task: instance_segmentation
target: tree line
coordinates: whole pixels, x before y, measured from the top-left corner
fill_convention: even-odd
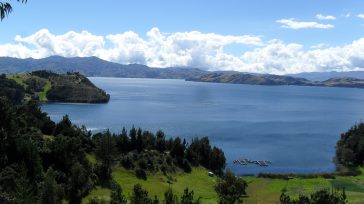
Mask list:
[[[167,138],[163,131],[152,132],[133,127],[128,131],[124,128],[119,135],[108,131],[93,135],[84,127],[78,127],[71,122],[68,116],[64,116],[62,120],[57,123],[53,122],[46,113],[42,112],[37,102],[31,101],[17,105],[0,95],[0,203],[60,203],[65,200],[72,204],[78,204],[97,185],[103,185],[111,190],[111,203],[124,203],[125,198],[120,185],[113,180],[111,173],[113,165],[127,165],[129,159],[140,158],[132,161],[131,168],[154,172],[163,170],[167,173],[179,168],[187,172],[192,171],[191,166],[201,165],[222,176],[217,183],[232,182],[231,185],[224,185],[216,189],[222,197],[230,195],[223,190],[232,185],[244,185],[239,188],[239,199],[245,192],[246,183],[231,174],[226,174],[234,179],[228,181],[224,175],[225,159],[223,151],[216,147],[211,146],[207,137],[193,139],[190,143],[178,137],[174,138]],[[198,198],[193,198],[193,191],[185,190],[183,198],[176,199],[170,192],[166,194],[167,198],[172,198],[180,203],[199,203]],[[96,155],[97,163],[93,165],[86,155]],[[139,195],[128,201],[132,203],[142,203]],[[133,193],[143,192],[138,185]],[[151,164],[155,166],[154,170],[150,170]],[[162,159],[162,165],[156,165],[161,161],[157,160]],[[147,157],[152,154],[156,157]],[[157,199],[153,198],[154,204]]]

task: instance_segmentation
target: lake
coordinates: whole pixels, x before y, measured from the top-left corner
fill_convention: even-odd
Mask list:
[[[341,134],[364,117],[364,89],[287,86],[263,86],[190,82],[182,80],[109,78],[93,77],[91,81],[111,95],[111,101],[107,104],[77,104],[51,103],[42,105],[42,110],[46,111],[54,121],[59,121],[67,113],[75,124],[84,125],[93,132],[109,129],[114,132],[120,132],[123,126],[128,128],[134,126],[154,131],[161,129],[170,137],[177,136],[190,139],[199,136],[208,136],[212,144],[222,148],[227,159],[227,167],[240,174],[248,174],[260,172],[284,172],[307,173],[332,171],[336,168],[332,162],[335,152],[335,145]],[[254,160],[269,160],[273,163],[268,167],[260,167],[255,165],[239,166],[233,164],[233,159],[247,158]]]

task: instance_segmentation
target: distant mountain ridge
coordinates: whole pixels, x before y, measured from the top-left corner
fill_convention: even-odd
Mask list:
[[[112,77],[135,78],[149,78],[172,79],[184,79],[203,75],[209,72],[196,68],[179,67],[163,68],[152,68],[144,65],[134,64],[124,65],[103,60],[96,57],[78,57],[68,58],[57,56],[52,56],[41,59],[36,59],[30,58],[24,59],[5,57],[0,57],[0,73],[10,74],[19,73],[26,73],[39,70],[46,70],[58,73],[74,72],[78,72],[89,77],[97,76],[100,77]]]
[[[235,73],[211,73],[198,77],[194,77],[186,80],[192,81],[203,82],[225,83],[238,84],[261,85],[285,85],[308,86],[313,86],[336,87],[364,88],[364,80],[350,77],[339,77],[333,78],[323,81],[311,81],[304,78],[299,78],[290,76],[286,76],[263,74],[257,74]]]
[[[307,79],[313,81],[323,81],[327,80],[331,78],[342,77],[351,77],[360,79],[364,79],[364,71],[355,71],[341,72],[337,72],[334,71],[330,72],[306,72],[295,74],[289,74],[285,76],[287,76],[298,77]]]
[[[39,70],[48,70],[57,73],[78,72],[88,77],[110,77],[133,78],[148,78],[171,79],[184,79],[194,81],[226,83],[236,83],[266,85],[290,85],[313,86],[334,86],[357,87],[361,87],[363,82],[359,79],[364,79],[364,71],[340,72],[318,72],[304,73],[285,75],[277,75],[250,73],[246,73],[234,71],[207,71],[203,69],[190,67],[182,67],[154,68],[139,64],[129,64],[127,65],[106,61],[96,57],[75,57],[69,58],[58,56],[53,56],[41,59],[35,59],[31,58],[23,59],[7,57],[0,57],[0,73],[10,74],[19,73],[28,73]]]

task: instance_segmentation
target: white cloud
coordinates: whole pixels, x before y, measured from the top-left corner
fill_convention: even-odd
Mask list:
[[[324,29],[334,28],[334,25],[330,24],[323,24],[316,22],[305,22],[297,21],[293,18],[289,19],[282,19],[275,21],[279,23],[280,23],[282,28],[286,28],[298,30],[299,29],[313,28]]]
[[[114,62],[126,64],[131,63],[139,63],[154,67],[187,66],[191,66],[214,70],[229,70],[277,74],[283,74],[316,71],[335,71],[364,70],[364,37],[346,45],[333,47],[329,45],[321,44],[306,48],[302,45],[297,43],[286,43],[280,40],[274,40],[264,41],[258,36],[244,35],[238,36],[209,33],[202,33],[197,31],[189,32],[179,32],[167,34],[163,33],[157,28],[153,28],[143,37],[133,31],[103,36],[98,36],[85,31],[79,32],[71,31],[60,35],[56,35],[44,29],[26,37],[16,36],[14,43],[0,44],[0,56],[5,56],[23,58],[42,58],[54,55],[69,57],[81,56],[79,57],[96,56]],[[224,48],[232,44],[236,46],[243,46],[245,51],[240,54],[227,53]]]
[[[364,19],[364,14],[358,14],[357,17],[360,18]]]
[[[336,17],[331,15],[327,15],[317,14],[315,17],[320,20],[336,20]]]
[[[346,13],[348,14],[345,14],[346,19],[347,18],[351,17],[351,13]]]

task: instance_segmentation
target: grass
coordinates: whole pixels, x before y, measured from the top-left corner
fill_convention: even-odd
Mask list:
[[[13,80],[20,85],[23,86],[24,89],[26,89],[28,85],[24,82],[27,79],[31,77],[38,78],[40,78],[36,76],[32,76],[28,74],[9,74],[11,75],[7,75],[7,78]],[[47,102],[48,100],[46,96],[48,91],[50,90],[52,86],[50,81],[48,79],[45,84],[42,91],[34,93],[39,97],[39,101],[43,102]],[[27,94],[25,96],[25,100],[29,100],[31,99],[31,95]]]
[[[364,203],[364,174],[357,176],[339,176],[334,179],[317,178],[307,179],[300,178],[296,178],[289,180],[278,179],[258,178],[247,178],[248,186],[247,191],[248,197],[244,198],[244,203],[248,204],[263,203],[272,204],[276,204],[279,200],[279,196],[284,188],[290,196],[294,197],[298,197],[301,193],[307,195],[321,189],[341,188],[345,188],[349,203],[356,204]]]
[[[339,176],[334,179],[326,179],[321,177],[308,179],[302,178],[294,178],[289,180],[252,177],[243,178],[248,182],[247,195],[244,199],[244,204],[254,204],[258,203],[269,204],[276,204],[279,200],[282,190],[285,189],[288,194],[293,197],[297,197],[301,194],[307,195],[321,189],[340,188],[345,188],[349,203],[352,204],[364,204],[364,178],[363,169],[361,169],[362,174],[358,176]],[[113,178],[121,185],[124,195],[129,199],[131,198],[133,186],[138,183],[142,185],[149,193],[150,197],[158,196],[161,202],[164,197],[164,192],[170,187],[180,197],[186,187],[195,192],[195,198],[201,197],[202,204],[213,204],[218,203],[218,198],[214,188],[217,178],[208,176],[208,171],[202,167],[194,168],[192,173],[179,172],[169,175],[173,178],[168,178],[160,172],[148,176],[147,180],[143,180],[136,178],[134,171],[127,170],[121,167],[115,167],[112,174]],[[110,190],[98,186],[85,198],[83,203],[87,203],[89,199],[96,197],[108,201],[110,198]],[[90,162],[96,164],[96,156],[88,154],[87,157]]]
[[[97,198],[101,200],[103,200],[109,202],[110,200],[110,193],[111,193],[110,189],[99,187],[101,186],[98,186],[92,190],[89,195],[84,198],[82,202],[82,204],[87,204],[89,200],[91,200],[93,198]]]
[[[117,183],[121,186],[126,197],[127,197],[129,200],[132,194],[133,186],[138,183],[142,185],[144,189],[146,189],[151,197],[158,196],[161,202],[164,197],[164,193],[169,187],[180,197],[183,193],[184,189],[188,187],[189,189],[194,191],[195,198],[201,197],[202,203],[211,204],[217,204],[217,195],[214,190],[214,186],[217,178],[208,176],[208,171],[202,167],[194,168],[193,169],[192,173],[178,172],[170,175],[173,177],[172,182],[167,182],[171,180],[166,177],[163,173],[159,172],[153,175],[148,175],[147,180],[143,180],[136,178],[134,171],[127,170],[121,167],[115,167],[112,174]],[[93,191],[91,191],[89,195],[83,199],[83,203],[87,203],[91,198],[97,197],[101,199],[110,200],[110,191],[111,190],[97,186]],[[92,155],[86,155],[90,162],[94,159]]]
[[[113,169],[113,177],[121,186],[127,198],[130,198],[132,191],[134,185],[139,183],[148,191],[150,196],[158,196],[161,200],[164,196],[164,192],[170,187],[180,197],[183,193],[184,189],[188,187],[191,191],[192,189],[195,193],[195,198],[201,197],[202,203],[216,203],[217,194],[214,190],[214,186],[216,182],[216,177],[209,177],[206,169],[199,167],[193,169],[192,173],[179,172],[171,175],[173,177],[172,182],[167,182],[170,180],[160,172],[153,175],[148,175],[147,180],[140,180],[135,177],[134,171],[130,171],[120,167]]]
[[[40,101],[44,102],[48,101],[47,96],[46,98],[47,93],[51,88],[52,87],[51,82],[47,80],[47,81],[44,87],[43,86],[43,91],[37,93],[38,96]]]
[[[93,154],[88,154],[87,152],[86,156],[87,160],[92,164],[95,165],[97,162],[96,156]]]
[[[20,84],[25,89],[27,88],[27,84],[24,83],[25,80],[29,78],[30,75],[26,74],[11,74],[6,76],[8,77],[6,78],[16,81],[16,83]]]

